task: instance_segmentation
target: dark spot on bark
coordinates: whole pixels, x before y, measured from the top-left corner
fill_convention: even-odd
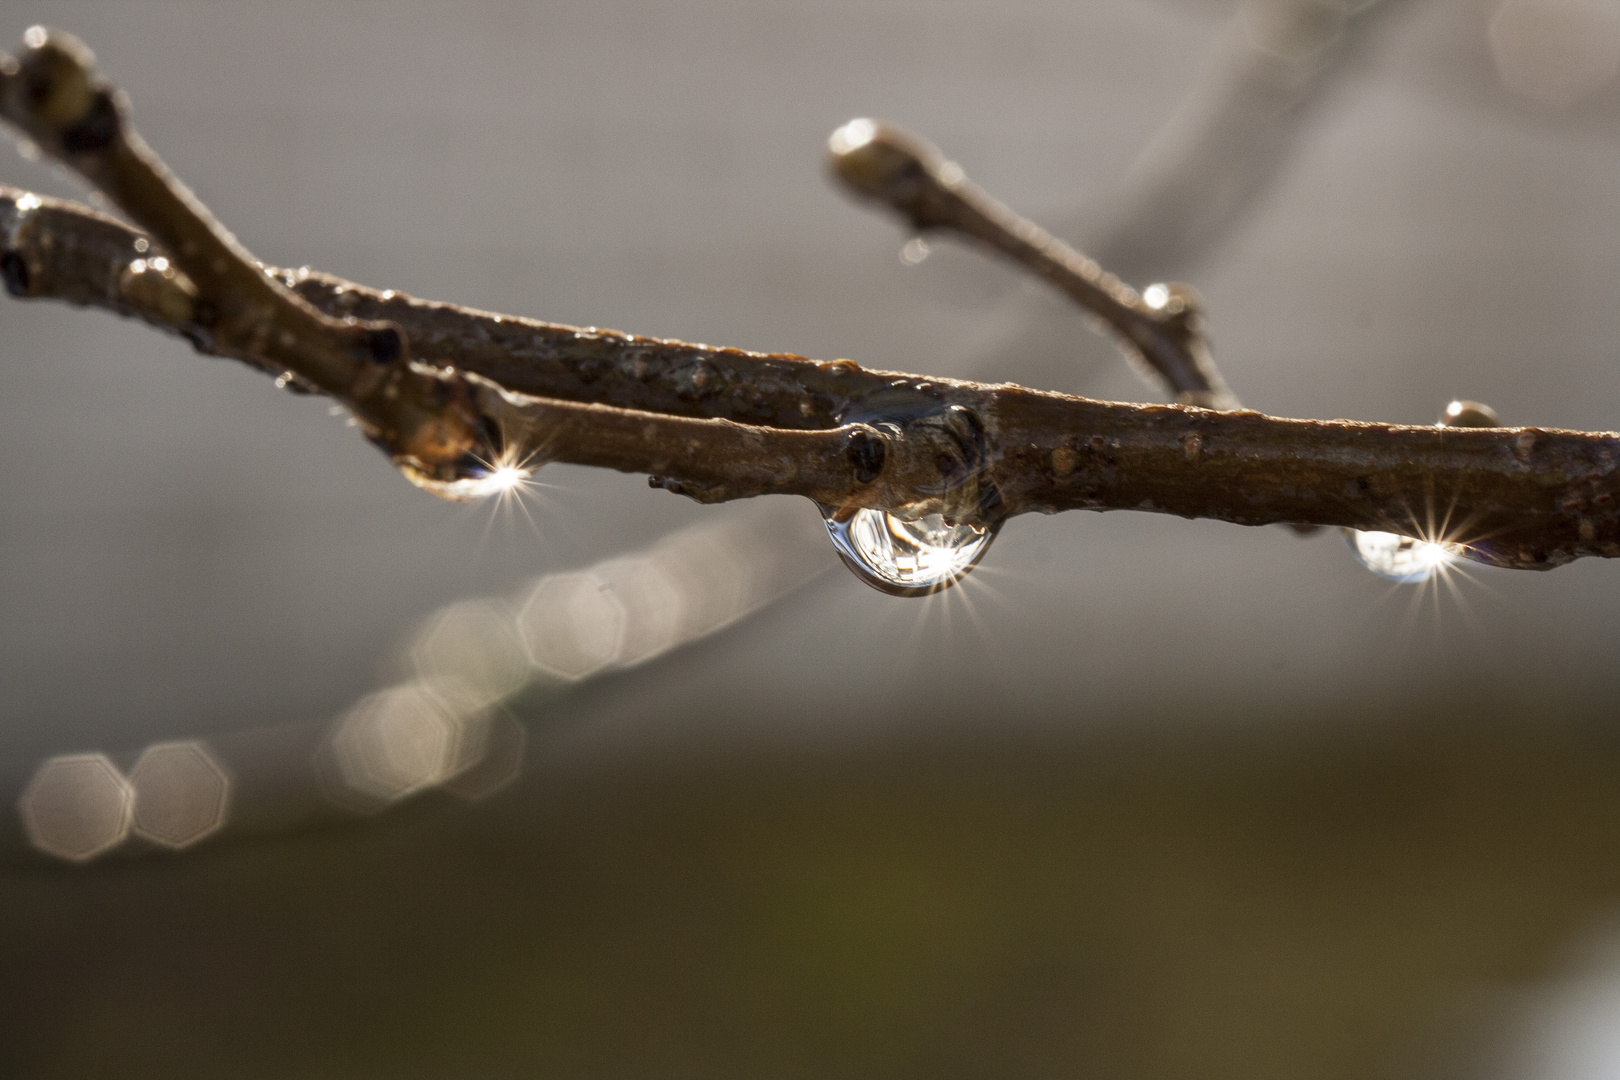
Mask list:
[[[876,480],[881,473],[886,460],[886,445],[883,439],[872,433],[864,431],[857,431],[850,434],[846,447],[846,454],[854,468],[856,480],[863,484]]]
[[[486,443],[496,457],[505,449],[503,433],[499,425],[493,418],[486,416],[481,416],[480,421]]]
[[[387,365],[399,361],[405,354],[405,342],[402,334],[396,327],[386,326],[371,331],[368,338],[368,344],[371,357],[376,363]]]
[[[104,90],[96,93],[86,114],[79,122],[62,134],[61,145],[66,152],[74,154],[96,153],[104,150],[114,142],[119,134],[120,120],[117,108],[109,92]]]
[[[19,297],[27,297],[29,289],[30,276],[26,261],[16,252],[6,252],[0,259],[0,276],[3,276],[5,287],[9,294]]]

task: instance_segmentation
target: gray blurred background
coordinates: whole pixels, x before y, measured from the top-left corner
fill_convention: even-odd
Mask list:
[[[410,487],[319,398],[291,398],[254,373],[102,313],[4,299],[0,315],[0,1074],[183,1076],[1613,1076],[1620,1067],[1620,750],[1614,708],[1620,568],[1590,559],[1545,575],[1469,569],[1440,588],[1401,588],[1366,574],[1338,538],[1134,514],[1015,518],[965,586],[924,602],[880,596],[840,569],[811,506],[701,508],[630,477],[548,466],[520,513],[442,503]],[[1607,0],[917,2],[843,4],[0,3],[0,40],[41,21],[82,35],[132,99],[138,129],[258,257],[425,296],[557,321],[1133,400],[1156,399],[1081,318],[1006,267],[946,241],[907,267],[896,224],[842,199],[823,175],[825,137],[851,116],[876,115],[928,136],[1003,201],[1095,252],[1136,282],[1185,278],[1205,295],[1220,366],[1246,404],[1276,415],[1428,423],[1456,395],[1492,403],[1507,423],[1611,430],[1619,403],[1620,7]],[[641,657],[521,676],[499,692],[503,763],[472,803],[417,785],[368,804],[334,794],[331,723],[369,693],[421,675],[423,627],[469,598],[520,608],[536,587],[620,556],[668,550],[674,532],[711,592],[752,567],[720,612]],[[230,790],[203,838],[179,853],[134,836],[75,862],[41,841],[27,811],[45,762],[100,753],[115,789],[147,745],[201,746]],[[72,198],[83,190],[40,163],[12,156],[0,180]]]

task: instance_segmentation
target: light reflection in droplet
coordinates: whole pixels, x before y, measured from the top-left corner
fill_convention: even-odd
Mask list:
[[[870,143],[877,133],[877,125],[871,119],[857,118],[848,122],[834,131],[829,139],[829,150],[836,155],[846,154]]]
[[[1443,412],[1437,426],[1475,428],[1500,426],[1500,419],[1495,410],[1489,406],[1478,402],[1458,399],[1450,402]]]
[[[949,587],[966,575],[983,555],[994,536],[993,530],[961,524],[950,525],[940,515],[926,515],[909,521],[883,511],[862,508],[850,513],[830,513],[825,516],[826,526],[838,552],[857,577],[883,592],[905,596],[923,595]]]
[[[1388,532],[1348,530],[1344,534],[1359,562],[1375,574],[1401,584],[1417,584],[1428,580],[1457,560],[1459,545],[1433,542]]]
[[[1451,541],[1455,534],[1447,516],[1438,526],[1423,530],[1429,538],[1419,538],[1388,532],[1344,529],[1343,533],[1359,562],[1374,573],[1401,584],[1417,584],[1427,581],[1446,570],[1466,555],[1466,546]],[[1437,422],[1438,427],[1465,428],[1484,428],[1500,426],[1498,414],[1489,406],[1472,400],[1454,399],[1446,406]]]
[[[927,259],[931,252],[931,248],[927,241],[921,237],[913,237],[901,248],[899,256],[901,262],[908,266],[917,266]]]
[[[487,465],[481,462],[470,463],[458,470],[458,475],[453,479],[442,479],[424,472],[408,462],[401,461],[396,463],[402,475],[414,486],[444,499],[463,502],[482,499],[512,491],[523,483],[531,475],[530,471],[512,464]]]

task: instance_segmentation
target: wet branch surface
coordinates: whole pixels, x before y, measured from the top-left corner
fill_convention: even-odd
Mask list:
[[[1620,556],[1620,435],[1537,429],[1470,429],[1277,419],[1250,411],[1111,403],[1029,389],[864,370],[854,363],[724,349],[488,313],[371,289],[317,272],[264,269],[181,187],[131,130],[122,98],[94,74],[87,51],[66,35],[31,31],[20,59],[0,65],[0,115],[97,186],[145,232],[84,207],[0,186],[0,269],[12,295],[103,307],[182,335],[201,352],[240,359],[278,376],[289,389],[327,393],[352,410],[365,433],[423,486],[445,485],[502,462],[527,466],[557,461],[652,474],[655,484],[710,502],[769,494],[799,494],[831,507],[870,507],[991,525],[1030,511],[1135,509],[1254,525],[1288,522],[1382,530],[1462,543],[1469,558],[1504,567],[1546,569],[1583,556]],[[973,231],[973,219],[1011,215],[959,183],[943,185],[968,233],[1030,263],[1112,325],[1185,399],[1230,401],[1192,323],[1176,321],[1054,240],[1002,216],[999,229]],[[913,152],[937,184],[941,161]],[[1014,250],[994,239],[1010,229],[1025,245]]]
[[[968,180],[960,167],[926,141],[881,122],[858,118],[835,132],[829,144],[834,174],[850,192],[895,210],[917,233],[950,232],[980,243],[1049,283],[1104,323],[1136,361],[1158,377],[1185,404],[1232,410],[1239,405],[1214,366],[1202,328],[1201,300],[1188,285],[1160,285],[1151,300],[1035,224],[1019,216]]]

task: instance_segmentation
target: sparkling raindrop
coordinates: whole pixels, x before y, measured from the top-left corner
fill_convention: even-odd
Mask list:
[[[859,149],[872,141],[876,136],[879,128],[873,120],[865,118],[858,118],[850,121],[834,131],[829,140],[829,151],[835,155],[843,155]]]
[[[455,468],[453,477],[447,479],[421,470],[408,460],[400,459],[395,462],[403,476],[416,487],[447,500],[464,502],[477,500],[510,491],[519,486],[531,475],[531,471],[514,464],[498,462],[489,463],[468,454]]]
[[[1345,529],[1344,534],[1358,560],[1373,573],[1402,584],[1422,583],[1458,560],[1464,550],[1463,545],[1443,541],[1433,542],[1386,532]],[[1443,412],[1436,426],[1477,428],[1494,427],[1500,423],[1497,413],[1490,406],[1467,400],[1452,400]]]
[[[1457,545],[1431,542],[1387,532],[1347,530],[1344,535],[1359,562],[1370,571],[1382,577],[1401,584],[1417,584],[1427,580],[1457,560]]]
[[[925,595],[948,588],[966,575],[983,556],[994,536],[994,529],[962,524],[949,524],[937,513],[906,520],[888,512],[863,508],[852,511],[824,511],[827,530],[842,559],[859,578],[880,591],[901,596]]]

